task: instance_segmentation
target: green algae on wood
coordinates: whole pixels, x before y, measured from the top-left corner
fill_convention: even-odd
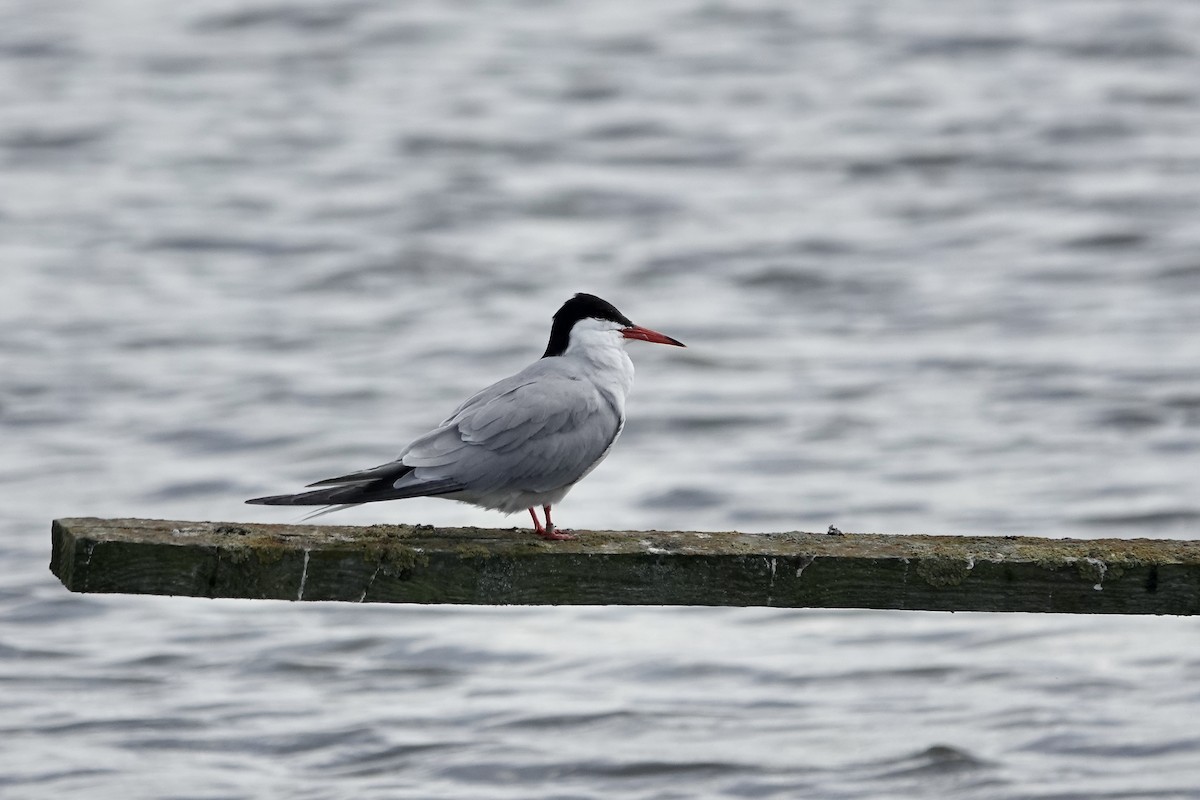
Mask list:
[[[806,533],[743,534],[732,532],[580,532],[574,541],[544,542],[526,530],[387,525],[361,527],[140,520],[65,519],[53,522],[51,569],[71,591],[300,600],[418,603],[755,606],[1189,615],[1200,613],[1200,541],[1133,539],[1070,540],[1029,537],[978,537],[860,534],[840,536]]]

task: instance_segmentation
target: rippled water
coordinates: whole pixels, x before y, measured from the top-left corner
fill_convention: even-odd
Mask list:
[[[579,528],[801,530],[1197,537],[1200,511],[1200,6],[1189,2],[757,3],[313,3],[0,0],[0,403],[0,798],[749,797],[1200,798],[1200,637],[1192,620],[738,609],[406,608],[68,595],[47,572],[50,518],[79,515],[282,521],[291,512],[242,506],[241,500],[386,459],[464,396],[540,355],[551,311],[575,290],[599,292],[636,320],[689,342],[688,351],[641,347],[630,422],[613,456],[560,506],[560,521]],[[525,523],[432,499],[345,512],[338,522]]]

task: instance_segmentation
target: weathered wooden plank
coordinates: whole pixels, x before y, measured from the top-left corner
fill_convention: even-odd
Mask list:
[[[580,532],[576,541],[543,542],[527,531],[417,526],[315,526],[86,518],[54,521],[51,569],[71,591],[360,602],[495,604],[589,604],[751,606],[1190,615],[1200,613],[1200,541],[1132,539],[1071,540],[1035,538],[857,534],[838,536],[806,533]]]

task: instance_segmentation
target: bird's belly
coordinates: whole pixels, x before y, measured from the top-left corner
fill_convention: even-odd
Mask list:
[[[604,451],[578,474],[573,476],[564,484],[547,488],[529,488],[548,478],[542,475],[538,480],[520,481],[505,485],[496,485],[465,490],[446,496],[459,501],[509,514],[537,506],[554,505],[560,502],[578,482],[588,475],[607,457],[624,426],[623,417]]]
[[[534,507],[557,504],[566,496],[574,484],[546,491],[532,491],[517,489],[509,489],[489,491],[464,491],[446,495],[444,497],[488,509],[497,510],[508,515]]]

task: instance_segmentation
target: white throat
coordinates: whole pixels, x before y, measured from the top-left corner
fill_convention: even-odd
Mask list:
[[[579,361],[589,376],[599,387],[616,395],[622,408],[633,383],[634,371],[633,363],[625,351],[625,337],[619,332],[623,326],[615,322],[593,319],[587,319],[578,321],[571,329],[568,346],[561,357]]]

